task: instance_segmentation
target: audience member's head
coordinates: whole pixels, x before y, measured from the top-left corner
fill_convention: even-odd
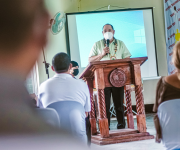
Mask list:
[[[174,47],[173,51],[173,55],[172,60],[173,63],[177,69],[178,77],[180,80],[180,42],[178,42]]]
[[[70,58],[66,53],[62,52],[57,54],[53,57],[52,62],[52,70],[56,72],[57,73],[70,73],[70,68],[71,70],[72,66]]]
[[[40,54],[42,48],[46,43],[49,16],[46,10],[44,5],[43,0],[1,0],[0,11],[0,21],[1,19],[0,26],[0,66],[1,70],[10,71],[19,74],[24,78],[27,76],[34,65]]]
[[[72,66],[71,73],[73,76],[77,76],[79,73],[79,68],[78,70],[79,66],[78,63],[75,61],[71,61]]]

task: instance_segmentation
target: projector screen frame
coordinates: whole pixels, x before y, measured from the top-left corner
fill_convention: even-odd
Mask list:
[[[66,41],[67,53],[70,57],[71,59],[70,46],[69,37],[68,22],[68,15],[72,15],[85,14],[97,13],[110,12],[126,11],[131,11],[142,10],[151,9],[152,13],[152,17],[153,29],[154,38],[155,54],[156,63],[157,71],[157,76],[159,76],[158,60],[157,59],[157,51],[156,40],[155,31],[154,16],[153,7],[146,7],[142,8],[134,8],[122,9],[106,10],[98,11],[94,11],[78,12],[66,13],[66,21],[65,25]]]

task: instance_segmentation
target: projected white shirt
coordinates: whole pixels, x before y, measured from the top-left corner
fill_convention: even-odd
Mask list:
[[[117,43],[117,50],[116,55],[115,52],[115,40],[114,38],[113,42],[110,43],[109,46],[110,54],[105,55],[101,60],[101,61],[106,60],[111,60],[110,57],[110,55],[111,54],[112,55],[114,56],[115,55],[116,59],[123,59],[127,57],[130,57],[131,55],[131,54],[124,43],[121,41],[116,39]],[[104,45],[104,39],[103,39],[99,41],[94,44],[90,52],[89,57],[96,56],[102,53],[103,50],[105,46]]]
[[[47,80],[40,85],[40,88],[38,98],[38,106],[44,108],[45,108],[52,103],[59,101],[74,101],[78,102],[82,104],[86,112],[90,112],[91,108],[90,101],[90,96],[88,86],[83,82],[74,78],[69,74],[61,73],[62,74],[57,74],[53,77]]]

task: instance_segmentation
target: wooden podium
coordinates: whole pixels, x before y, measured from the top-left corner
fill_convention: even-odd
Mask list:
[[[91,126],[92,142],[96,144],[102,145],[116,143],[149,139],[155,138],[149,134],[146,130],[146,121],[144,105],[144,101],[143,97],[141,83],[142,85],[141,76],[141,72],[140,67],[147,59],[147,57],[141,57],[139,58],[130,58],[114,60],[102,61],[98,61],[90,63],[82,73],[80,76],[80,78],[86,81],[90,91],[91,107],[90,118]],[[128,129],[122,129],[109,131],[108,120],[106,116],[106,108],[104,90],[105,87],[114,87],[120,87],[124,86],[125,88],[126,103],[127,109],[127,121]],[[137,130],[134,129],[134,120],[132,111],[131,94],[131,84],[135,85],[136,106],[137,112]],[[94,103],[93,94],[93,88],[97,88],[98,99],[98,103],[99,125],[100,133],[97,132],[96,123]]]

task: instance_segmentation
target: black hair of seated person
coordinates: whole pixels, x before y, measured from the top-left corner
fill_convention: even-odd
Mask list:
[[[78,66],[79,68],[79,64],[75,61],[71,61],[72,67],[74,67]]]
[[[61,53],[58,53],[54,56],[52,60],[52,64],[54,69],[57,73],[63,73],[68,71],[69,67],[69,66],[71,62],[69,55],[63,52],[59,52]]]
[[[102,29],[103,31],[104,27],[104,26],[109,25],[111,26],[113,30],[114,30],[114,29],[113,25],[112,25],[108,23],[104,25]]]
[[[72,67],[74,67],[78,66],[79,68],[79,64],[75,61],[71,61]],[[76,76],[79,74],[79,69],[74,69],[73,75]]]

